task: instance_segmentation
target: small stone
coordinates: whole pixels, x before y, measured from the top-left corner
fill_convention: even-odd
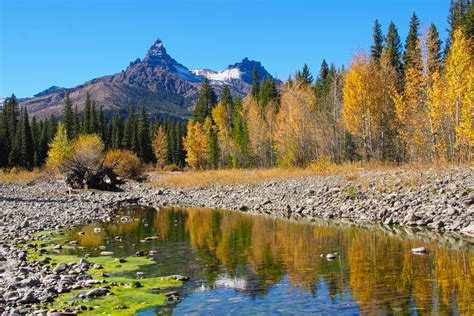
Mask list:
[[[417,248],[413,248],[410,250],[414,253],[419,254],[423,254],[427,252],[427,251],[425,247],[419,247]]]
[[[182,281],[188,281],[190,278],[186,276],[178,275],[172,275],[171,278],[175,280]]]
[[[106,251],[101,252],[99,255],[104,256],[113,256],[114,254],[114,252]]]
[[[54,273],[58,274],[66,270],[67,269],[67,265],[65,263],[61,263],[57,265],[53,270]]]
[[[336,257],[336,254],[332,254],[330,253],[326,255],[326,259],[328,260],[332,260],[336,259],[337,255]]]
[[[108,292],[108,290],[104,288],[96,288],[90,291],[85,294],[88,298],[100,297],[106,295]]]

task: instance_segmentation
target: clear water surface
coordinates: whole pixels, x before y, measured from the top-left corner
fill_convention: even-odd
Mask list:
[[[120,211],[118,218],[111,223],[86,225],[70,231],[71,239],[79,240],[79,245],[86,248],[75,252],[96,255],[102,251],[98,246],[105,246],[107,251],[113,251],[117,257],[129,256],[140,250],[156,250],[156,263],[139,269],[147,276],[162,276],[177,274],[187,275],[192,279],[178,290],[182,298],[178,303],[141,310],[138,315],[174,314],[219,315],[228,314],[251,315],[260,314],[283,315],[374,314],[378,315],[395,314],[399,315],[454,314],[474,315],[474,247],[470,241],[452,240],[450,244],[433,241],[421,241],[413,236],[393,234],[378,230],[338,224],[300,222],[228,211],[197,208],[166,208],[158,211],[152,208],[131,208]],[[425,246],[428,250],[427,255],[414,255],[410,248]],[[338,253],[336,260],[328,260],[321,254]],[[158,236],[158,238],[144,243],[145,237]],[[123,236],[122,241],[114,240],[117,235]],[[77,235],[78,231],[86,232],[83,236]]]

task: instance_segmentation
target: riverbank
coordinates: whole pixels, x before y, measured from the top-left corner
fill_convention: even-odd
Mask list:
[[[128,204],[142,204],[156,207],[169,206],[195,206],[227,209],[258,214],[266,214],[289,218],[318,218],[373,224],[425,227],[441,232],[445,231],[474,236],[474,180],[472,176],[474,168],[465,166],[439,169],[386,169],[344,174],[269,181],[248,185],[237,185],[181,188],[158,186],[152,183],[131,183],[124,185],[122,192],[79,191],[70,193],[62,183],[41,178],[31,181],[26,185],[0,183],[0,259],[1,263],[0,294],[0,306],[9,306],[9,311],[29,303],[20,301],[31,289],[24,280],[31,278],[24,274],[25,269],[31,269],[37,276],[38,292],[45,289],[40,267],[32,268],[30,262],[22,260],[24,249],[18,246],[31,240],[35,233],[39,231],[60,229],[95,221],[110,221],[114,215],[109,210]],[[17,291],[18,300],[6,301],[5,292]]]

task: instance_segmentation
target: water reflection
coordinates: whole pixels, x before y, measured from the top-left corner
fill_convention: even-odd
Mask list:
[[[334,313],[405,314],[453,313],[474,314],[474,256],[467,246],[455,250],[435,242],[423,242],[399,236],[390,236],[381,231],[344,226],[320,226],[234,212],[193,208],[167,208],[157,212],[153,209],[137,210],[126,210],[122,215],[137,219],[108,223],[98,232],[96,224],[79,228],[71,233],[89,253],[102,251],[99,246],[104,245],[118,256],[130,255],[139,250],[157,250],[156,265],[144,268],[150,274],[160,275],[180,273],[190,275],[194,281],[185,287],[185,299],[172,309],[163,311],[178,313],[251,313],[256,312],[291,313]],[[413,255],[410,248],[424,246],[430,250],[426,256]],[[339,252],[337,260],[329,261],[320,255],[329,252]],[[163,312],[161,308],[145,310],[144,314]],[[144,242],[148,236],[157,236],[158,239]],[[122,236],[122,241],[116,241],[115,236]],[[78,230],[85,232],[83,236],[77,234]]]

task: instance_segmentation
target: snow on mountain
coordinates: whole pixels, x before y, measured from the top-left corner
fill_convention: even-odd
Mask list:
[[[191,70],[195,75],[199,76],[203,76],[207,78],[212,81],[220,83],[228,83],[233,80],[240,80],[241,78],[241,73],[240,69],[236,68],[230,68],[215,72],[217,71],[207,70]]]

